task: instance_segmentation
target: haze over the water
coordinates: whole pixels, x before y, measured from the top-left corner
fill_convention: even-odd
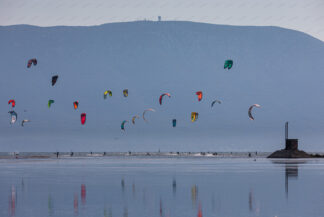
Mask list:
[[[239,25],[276,26],[302,31],[324,41],[324,0],[91,0],[93,1],[85,0],[32,0],[28,1],[24,0],[0,0],[0,25],[29,24],[33,25],[46,26],[69,25],[76,26],[95,25],[113,22],[121,22],[147,19],[156,21],[158,16],[162,16],[162,20],[179,20],[212,23],[216,24]]]

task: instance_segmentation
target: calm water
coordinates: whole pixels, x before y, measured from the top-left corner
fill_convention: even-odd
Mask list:
[[[34,160],[30,159],[18,160],[0,160],[0,216],[42,217],[49,216],[77,216],[98,217],[102,216],[137,217],[188,217],[199,216],[199,209],[205,217],[214,216],[234,217],[245,216],[302,216],[309,217],[324,216],[324,160],[273,161],[266,159],[232,158],[188,158],[110,157],[86,158]]]

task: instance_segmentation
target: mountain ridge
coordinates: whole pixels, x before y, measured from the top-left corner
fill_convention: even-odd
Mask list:
[[[61,151],[68,149],[88,151],[89,147],[102,150],[109,149],[121,151],[148,151],[167,148],[167,151],[205,151],[252,150],[269,151],[280,148],[281,126],[287,120],[292,121],[292,134],[310,144],[302,149],[320,151],[322,137],[320,133],[324,125],[323,117],[322,88],[324,64],[320,62],[324,54],[324,43],[304,33],[277,27],[242,27],[175,21],[139,21],[137,22],[115,23],[89,27],[39,27],[28,26],[0,27],[0,38],[2,74],[0,99],[3,103],[0,112],[1,143],[5,150],[12,151],[13,147],[21,151],[39,149],[50,150],[57,149]],[[15,98],[17,102],[18,120],[29,118],[33,121],[24,128],[9,125],[8,107],[4,104],[11,98]],[[157,108],[157,112],[149,115],[150,124],[146,124],[140,119],[136,125],[126,125],[126,132],[120,132],[120,123],[125,119],[130,119],[132,115],[139,114],[148,107]],[[254,103],[260,103],[263,108],[255,109],[256,120],[252,122],[247,118],[247,108]],[[166,99],[162,107],[157,103],[159,95],[165,92],[171,92],[172,98]],[[26,69],[27,59],[37,57],[39,61],[38,66]],[[234,66],[230,71],[223,70],[223,64],[226,59],[234,59]],[[87,124],[81,128],[79,117],[81,112],[88,112]],[[107,89],[113,89],[113,97],[103,101],[102,93]],[[200,113],[199,120],[190,124],[190,114],[193,110]],[[59,74],[58,82],[53,89],[49,84],[50,76]],[[194,92],[202,89],[204,96],[203,101],[198,104]],[[211,110],[210,103],[215,98],[222,100],[223,104]],[[80,111],[74,111],[71,104],[76,100],[80,100]],[[129,98],[123,98],[121,92],[126,87],[130,92]],[[173,129],[170,122],[174,118],[178,118],[178,127]],[[50,110],[46,105],[49,98],[56,99]],[[45,142],[49,142],[53,147],[41,146]],[[54,133],[65,139],[56,139]],[[307,114],[310,107],[313,111]]]

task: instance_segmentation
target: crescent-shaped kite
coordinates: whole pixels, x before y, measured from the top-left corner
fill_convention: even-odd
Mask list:
[[[159,102],[161,106],[162,105],[162,101],[164,96],[166,96],[171,97],[170,93],[166,93],[162,94],[159,98]]]
[[[31,121],[27,119],[25,119],[23,120],[21,125],[24,127],[24,123],[29,122]]]
[[[145,113],[148,111],[155,112],[155,110],[151,108],[144,110],[142,117],[143,117],[143,120],[147,122],[147,120],[145,118]]]
[[[211,103],[211,107],[213,107],[216,102],[219,104],[221,104],[221,101],[219,100],[215,100]]]
[[[198,115],[200,115],[196,112],[192,112],[191,115],[191,121],[194,122],[198,119]]]
[[[136,115],[132,117],[132,123],[135,124],[135,119],[137,118],[141,118],[137,115]]]
[[[124,120],[121,124],[121,130],[124,130],[125,132],[125,123],[129,122],[126,120]]]
[[[254,120],[254,117],[252,115],[252,110],[254,107],[258,108],[262,107],[258,104],[253,104],[253,105],[249,107],[248,114],[248,115],[250,119],[250,120]]]

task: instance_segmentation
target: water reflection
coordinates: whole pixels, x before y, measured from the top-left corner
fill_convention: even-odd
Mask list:
[[[298,163],[294,164],[286,163],[285,166],[285,187],[286,195],[288,198],[289,184],[289,180],[296,179],[298,178]]]
[[[74,215],[78,215],[78,195],[76,192],[74,195],[74,203],[73,201],[74,207]]]
[[[299,165],[307,163],[307,161],[305,160],[272,160],[272,163],[282,165],[284,165],[285,171],[285,190],[286,196],[288,199],[289,193],[289,182],[292,180],[296,180],[298,179],[298,175]]]
[[[311,215],[311,210],[316,209],[324,212],[324,208],[319,205],[324,202],[321,198],[322,193],[319,182],[324,182],[324,164],[317,164],[321,170],[317,168],[305,171],[304,161],[284,161],[254,160],[211,160],[207,163],[193,160],[183,165],[175,172],[162,163],[157,167],[156,161],[150,159],[154,164],[147,166],[143,164],[136,167],[132,166],[137,162],[129,160],[126,164],[124,159],[118,164],[112,161],[105,161],[101,168],[96,160],[94,165],[82,167],[71,165],[71,160],[59,164],[40,165],[34,170],[35,164],[31,163],[27,170],[27,165],[14,165],[24,167],[18,172],[12,173],[8,165],[0,167],[0,171],[7,176],[0,176],[0,191],[5,193],[0,195],[0,216],[9,216],[13,217],[28,216],[39,217],[48,216],[53,217],[76,216],[132,217],[149,216],[153,217],[212,216],[228,217],[245,216],[286,216],[286,212],[294,216],[321,216],[319,215]],[[297,176],[303,174],[303,179],[298,180]],[[292,188],[291,180],[296,180]],[[306,190],[301,193],[297,188]],[[306,176],[311,177],[307,183]],[[54,180],[58,173],[60,177]],[[93,162],[87,160],[88,164]],[[309,201],[320,201],[315,203]],[[302,204],[302,207],[295,204]],[[90,175],[85,177],[85,173]],[[288,201],[288,192],[290,197]]]
[[[195,185],[191,187],[191,195],[192,203],[193,207],[196,207],[198,195],[198,187],[199,186]]]
[[[82,184],[81,187],[81,199],[82,205],[85,205],[86,203],[86,188],[85,184]]]
[[[53,216],[53,201],[51,196],[49,193],[48,198],[48,213],[50,217]]]
[[[249,195],[249,201],[248,199],[249,203],[249,211],[252,212],[253,210],[253,192],[254,191],[250,190]]]
[[[124,178],[122,178],[121,183],[122,190],[124,193],[125,189],[125,183]]]
[[[163,212],[162,203],[162,199],[160,199],[160,217],[163,217]]]
[[[199,203],[198,214],[197,215],[198,217],[202,217],[202,210],[201,203]]]
[[[259,202],[261,201],[256,200],[255,195],[253,189],[250,189],[249,193],[248,202],[249,209],[250,213],[254,213],[255,216],[259,216],[260,210],[260,204]]]
[[[21,184],[22,190],[23,192],[25,188],[24,180],[23,176],[22,178]]]
[[[16,190],[14,185],[12,185],[11,189],[11,193],[9,197],[9,212],[10,216],[15,216],[16,206],[16,199],[17,195],[16,194]]]
[[[176,187],[177,187],[175,178],[174,177],[172,184],[173,194],[175,197],[176,193]]]
[[[132,188],[132,193],[134,199],[136,196],[136,187],[134,182],[133,181]]]
[[[108,210],[108,212],[105,206],[104,211],[104,217],[112,217],[112,210],[110,206]]]
[[[123,217],[128,217],[128,209],[129,208],[125,207],[124,206]]]

